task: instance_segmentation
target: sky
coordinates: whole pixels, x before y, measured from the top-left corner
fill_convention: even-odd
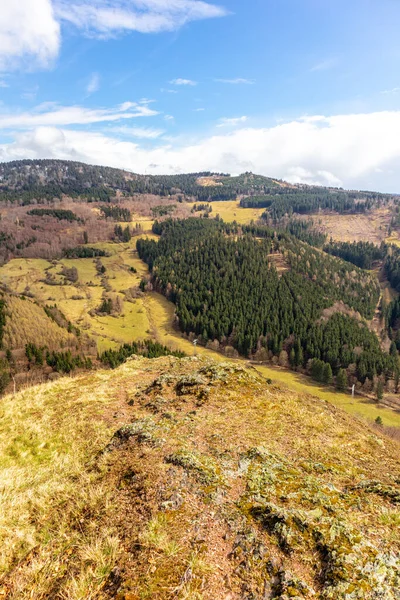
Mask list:
[[[16,0],[0,4],[0,162],[28,158],[58,158],[123,168],[139,173],[165,174],[204,171],[239,173],[250,171],[289,181],[400,193],[400,3],[396,0],[222,0],[218,3],[196,0]]]

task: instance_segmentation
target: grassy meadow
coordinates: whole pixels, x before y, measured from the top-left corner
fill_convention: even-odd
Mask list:
[[[240,207],[240,200],[235,200],[231,201],[216,201],[211,203],[212,209],[211,217],[218,215],[226,222],[231,222],[235,221],[242,225],[249,224],[252,220],[257,221],[265,211],[265,209],[244,208]],[[194,205],[192,204],[188,204],[189,207]]]

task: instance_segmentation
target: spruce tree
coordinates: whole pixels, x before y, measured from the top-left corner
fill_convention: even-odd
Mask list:
[[[378,401],[381,401],[383,398],[384,387],[382,382],[383,381],[379,380],[377,385],[376,392],[376,396]]]
[[[348,385],[347,374],[346,370],[344,369],[340,369],[337,375],[336,380],[336,385],[337,389],[341,391],[345,391]]]
[[[322,375],[324,384],[330,385],[332,383],[333,379],[333,375],[331,365],[328,363],[326,363],[323,369],[323,373]]]

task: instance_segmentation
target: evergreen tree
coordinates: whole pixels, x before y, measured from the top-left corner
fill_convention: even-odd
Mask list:
[[[383,399],[384,388],[383,384],[381,380],[379,380],[377,384],[376,393],[377,400],[380,401]]]
[[[322,379],[325,384],[329,385],[332,383],[333,379],[333,375],[331,365],[327,362],[324,366],[323,370]]]
[[[345,391],[347,389],[348,385],[347,373],[345,369],[340,369],[336,377],[336,385],[337,389],[341,391]]]

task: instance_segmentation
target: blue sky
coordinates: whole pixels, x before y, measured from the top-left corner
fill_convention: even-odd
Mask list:
[[[0,159],[47,157],[68,158],[126,168],[138,172],[173,172],[209,169],[236,172],[251,170],[296,181],[400,191],[400,41],[399,37],[400,5],[396,0],[246,0],[226,0],[219,3],[183,0],[18,0],[15,6],[0,6]]]

